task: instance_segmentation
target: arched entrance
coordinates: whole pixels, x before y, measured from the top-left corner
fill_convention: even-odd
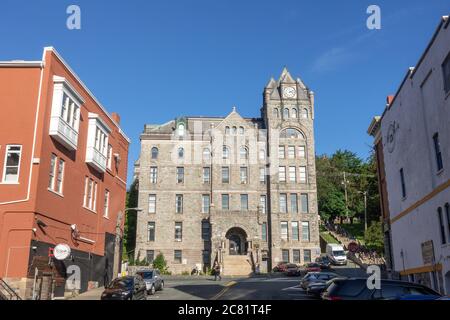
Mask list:
[[[229,229],[227,233],[226,234],[226,238],[228,242],[229,254],[230,255],[246,255],[247,253],[247,235],[245,231],[241,228],[237,227],[232,227],[234,228]]]

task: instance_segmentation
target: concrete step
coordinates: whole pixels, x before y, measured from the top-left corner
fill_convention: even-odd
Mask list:
[[[249,275],[253,272],[250,260],[251,259],[247,256],[227,256],[225,257],[224,258],[223,275],[227,275],[240,276]]]

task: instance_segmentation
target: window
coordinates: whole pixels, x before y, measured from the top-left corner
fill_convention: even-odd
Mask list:
[[[284,240],[288,240],[288,222],[283,221],[283,222],[280,223],[280,227],[281,231],[280,230],[281,239]]]
[[[181,264],[182,262],[182,250],[174,250],[174,263],[176,263]]]
[[[86,176],[85,184],[84,205],[84,207],[93,211],[95,211],[96,207],[97,186],[97,184],[94,180],[87,177]]]
[[[107,156],[107,168],[111,170],[112,160],[112,147],[109,143],[108,147]]]
[[[302,222],[302,240],[305,241],[310,241],[310,237],[309,222]]]
[[[3,173],[3,183],[18,183],[19,177],[19,173],[21,156],[22,146],[18,145],[7,145],[6,148],[5,162]]]
[[[237,134],[237,128],[238,127],[234,126],[232,128],[232,134],[235,135]]]
[[[204,167],[203,170],[203,183],[205,183],[209,184],[210,182],[210,167]]]
[[[290,262],[289,255],[289,250],[285,249],[282,249],[282,261],[285,262]]]
[[[150,194],[149,197],[149,203],[148,212],[151,213],[156,213],[156,195],[154,194]]]
[[[299,146],[298,149],[298,157],[301,159],[305,159],[306,157],[306,150],[305,146]]]
[[[438,133],[435,133],[433,137],[434,146],[435,152],[436,161],[437,165],[437,170],[439,171],[443,169],[443,163],[441,150],[440,146],[439,137]]]
[[[229,148],[227,146],[223,146],[222,153],[222,158],[225,160],[229,159],[230,154],[229,153]]]
[[[302,194],[300,195],[301,203],[301,213],[309,213],[309,207],[308,194]]]
[[[210,211],[210,195],[202,195],[202,213],[209,213]]]
[[[225,128],[225,135],[229,135],[230,133],[230,128],[231,127],[227,126]]]
[[[268,223],[264,222],[262,224],[262,241],[267,242],[267,224]]]
[[[311,262],[311,250],[309,249],[305,249],[304,252],[304,263],[308,263]]]
[[[75,103],[68,95],[64,93],[63,98],[61,112],[61,117],[69,126],[77,131],[78,131],[79,108]]]
[[[222,183],[228,183],[230,182],[229,171],[229,167],[222,167]]]
[[[445,204],[445,209],[447,221],[447,224],[448,238],[449,236],[448,240],[450,243],[450,204],[448,203]]]
[[[300,264],[301,260],[300,262],[300,250],[296,249],[294,249],[293,252],[293,261],[291,262],[298,264]]]
[[[101,173],[105,172],[107,168],[108,145],[108,135],[110,134],[111,130],[102,119],[99,114],[89,112],[88,115],[88,136],[86,148],[86,156],[85,161],[96,170]]]
[[[183,195],[179,194],[177,194],[176,197],[176,213],[182,213],[183,211]]]
[[[150,183],[155,184],[157,183],[158,168],[156,167],[151,167],[150,170]]]
[[[209,265],[210,263],[210,251],[208,250],[202,250],[202,260],[204,265]]]
[[[305,166],[301,166],[300,168],[299,166],[299,177],[300,183],[307,183],[307,177],[306,168]]]
[[[298,222],[291,222],[292,236],[292,240],[299,241],[299,227]]]
[[[240,159],[243,160],[247,160],[248,158],[248,150],[245,146],[241,146],[240,149]]]
[[[279,182],[286,182],[286,167],[280,166],[279,169]]]
[[[291,159],[295,159],[295,146],[288,146],[288,158]]]
[[[308,119],[308,108],[307,110],[306,108],[302,110],[301,114],[301,118],[304,119]]]
[[[49,189],[53,190],[54,186],[55,178],[56,164],[57,156],[53,154],[51,155],[50,164],[49,182],[48,187]]]
[[[260,150],[259,148],[259,159],[261,160],[265,160],[266,156],[266,152],[265,149],[261,148]]]
[[[229,195],[227,194],[222,194],[222,210],[229,210]]]
[[[110,194],[109,190],[105,190],[104,201],[104,212],[103,216],[106,218],[110,217],[109,216],[109,208],[110,198]]]
[[[293,108],[292,111],[292,118],[296,119],[298,117],[298,113],[296,108]]]
[[[285,147],[283,146],[279,146],[278,153],[278,158],[281,159],[285,159]]]
[[[280,213],[287,213],[287,195],[285,194],[280,194],[279,199],[279,207]]]
[[[184,148],[180,147],[179,149],[178,147],[178,151],[177,154],[178,152],[178,157],[179,159],[183,159],[184,157]]]
[[[148,236],[147,239],[148,242],[154,242],[155,240],[155,222],[148,222],[147,229]]]
[[[444,85],[445,93],[446,93],[450,92],[450,55],[449,53],[442,65],[443,75],[444,81]]]
[[[260,195],[260,212],[264,214],[266,213],[266,195]]]
[[[242,127],[239,127],[239,133],[240,135],[244,135],[245,129],[244,131],[244,127],[240,126]]]
[[[182,222],[175,222],[175,241],[182,241]]]
[[[296,181],[296,167],[294,166],[290,166],[289,169],[289,180],[291,183],[295,183]]]
[[[273,115],[275,118],[279,118],[279,112],[278,108],[274,108],[276,109],[273,109]]]
[[[204,148],[202,153],[203,157],[204,162],[205,161],[209,161],[211,158],[211,152],[209,148]]]
[[[291,210],[292,213],[298,213],[298,199],[297,194],[290,194],[290,198]]]
[[[154,250],[146,250],[146,262],[152,264],[154,260]]]
[[[184,167],[177,167],[177,175],[176,173],[177,179],[177,183],[184,183]]]
[[[293,128],[289,128],[285,129],[280,132],[280,139],[290,139],[295,138],[304,139],[304,135],[298,130]]]
[[[406,188],[405,181],[404,170],[402,167],[400,170],[401,187],[402,193],[402,197],[405,198],[406,196]]]
[[[446,240],[445,229],[443,216],[442,209],[440,206],[438,209],[438,215],[440,231],[441,239],[441,244],[446,244]]]
[[[260,183],[265,183],[266,181],[266,169],[263,167],[259,169],[259,179]]]
[[[57,172],[55,189],[54,189],[57,193],[62,194],[63,188],[63,180],[65,164],[65,161],[61,159],[59,159],[58,162],[58,167]]]
[[[157,147],[153,147],[151,150],[151,157],[152,159],[156,159],[158,158],[158,154],[159,152]]]
[[[247,184],[248,182],[248,168],[246,167],[241,167],[240,170],[240,180],[241,184]]]
[[[183,124],[179,124],[178,127],[178,135],[180,136],[184,136],[185,132],[185,125]]]
[[[207,221],[202,221],[202,228],[201,232],[202,240],[207,241],[211,240],[210,239],[210,223]]]
[[[288,119],[289,117],[289,110],[288,108],[284,108],[283,111],[283,117],[284,119]]]
[[[248,195],[246,194],[241,194],[240,197],[241,207],[241,211],[247,211],[248,209]]]

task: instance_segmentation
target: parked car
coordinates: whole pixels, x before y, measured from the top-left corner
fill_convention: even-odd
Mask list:
[[[286,262],[280,262],[273,268],[273,272],[285,272],[287,271],[287,267],[288,263]]]
[[[307,290],[308,286],[313,283],[323,282],[324,283],[330,280],[338,277],[338,274],[329,272],[310,272],[305,275],[300,282],[300,286],[305,290]]]
[[[309,263],[305,265],[305,271],[306,273],[315,272],[320,272],[321,270],[320,265],[317,263]]]
[[[338,244],[327,244],[326,249],[326,253],[332,264],[337,265],[347,265],[347,258],[346,254],[342,245]]]
[[[334,280],[330,280],[328,281],[321,281],[313,282],[308,285],[306,289],[307,294],[313,296],[317,298],[320,298],[321,295],[327,288],[332,282]]]
[[[298,265],[294,264],[287,264],[287,270],[286,272],[287,276],[300,276],[300,269]]]
[[[317,258],[316,258],[315,262],[318,263],[322,271],[323,270],[331,270],[331,262],[328,256],[322,256]]]
[[[149,269],[147,270],[140,270],[136,272],[136,274],[141,276],[143,279],[146,285],[146,289],[148,294],[153,295],[157,291],[162,291],[164,288],[164,281],[160,274],[159,270],[153,269]]]
[[[413,295],[416,296],[423,296],[423,300],[429,296],[442,297],[439,293],[425,286],[419,284],[401,281],[391,280],[381,280],[381,289],[369,289],[367,285],[367,279],[363,278],[350,278],[346,279],[339,278],[332,280],[332,282],[322,294],[322,299],[327,300],[399,300],[405,297]]]
[[[103,292],[101,296],[101,300],[145,300],[147,296],[146,286],[144,281],[141,276],[137,275],[133,276],[127,276],[114,279],[106,288]]]

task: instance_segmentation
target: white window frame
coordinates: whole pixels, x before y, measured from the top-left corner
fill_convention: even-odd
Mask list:
[[[107,167],[110,171],[112,168],[112,162],[113,148],[111,144],[108,144],[107,157]]]
[[[63,195],[63,188],[65,169],[65,162],[63,159],[59,158],[56,159],[58,159],[57,164],[56,175],[54,183],[55,183],[53,190],[59,194]]]
[[[284,182],[282,183],[286,182],[286,167],[284,166],[279,166],[279,174],[278,172],[279,178],[279,182]]]
[[[279,212],[282,213],[288,213],[288,205],[287,200],[288,202],[287,196],[288,195],[284,193],[279,195]],[[284,199],[284,201],[281,200]],[[282,210],[283,209],[285,210]]]
[[[300,166],[299,169],[299,182],[305,184],[308,182],[307,169],[307,167],[305,166]]]
[[[182,234],[183,232],[182,222],[175,222],[175,241],[180,242],[182,242],[183,236]]]
[[[50,163],[49,182],[48,189],[53,191],[54,189],[56,175],[57,157],[54,153],[51,154]]]
[[[280,224],[280,236],[281,240],[289,241],[289,225],[287,221],[281,221]]]
[[[286,158],[285,153],[285,146],[279,146],[278,151],[278,159],[284,159]]]
[[[110,196],[110,191],[106,189],[105,191],[104,198],[104,213],[103,217],[105,218],[109,218],[109,214]]]
[[[202,170],[202,175],[203,183],[206,184],[210,184],[211,180],[211,168],[209,167],[203,167]],[[207,175],[205,174],[208,173]]]
[[[150,183],[153,184],[157,184],[158,178],[158,167],[154,166],[150,167]]]
[[[300,239],[299,230],[299,225],[298,221],[292,221],[291,224],[291,226],[292,240],[297,241],[301,240]]]
[[[157,198],[156,194],[149,194],[148,197],[148,213],[152,213],[152,214],[156,213],[157,202]]]
[[[289,182],[294,183],[296,183],[297,177],[296,171],[296,167],[294,166],[289,166]]]
[[[3,172],[3,176],[2,178],[3,184],[19,184],[20,173],[22,156],[22,145],[17,145],[13,144],[11,145],[6,145],[5,159],[4,161]],[[17,168],[16,179],[7,181],[6,178],[6,174],[7,168],[12,167],[14,166],[7,166],[8,153],[9,154],[18,154],[19,158]],[[13,148],[14,147],[18,147],[21,149],[18,151],[9,151],[9,148]]]
[[[240,167],[240,180],[241,184],[248,184],[248,167]]]
[[[288,146],[288,159],[295,159],[296,157],[295,146]]]
[[[178,214],[182,214],[183,212],[183,206],[184,198],[182,194],[176,194],[175,197],[175,212]],[[180,200],[181,198],[181,202]]]
[[[260,203],[261,213],[264,214],[266,213],[267,207],[267,199],[266,195],[260,195]]]
[[[298,158],[303,159],[307,158],[306,157],[306,146],[298,146]]]
[[[310,225],[308,221],[304,221],[301,223],[302,227],[302,241],[305,241],[310,242]],[[307,237],[305,237],[305,229],[307,232]]]
[[[206,194],[203,194],[202,197],[202,212],[203,214],[207,214],[210,213],[210,195]]]

